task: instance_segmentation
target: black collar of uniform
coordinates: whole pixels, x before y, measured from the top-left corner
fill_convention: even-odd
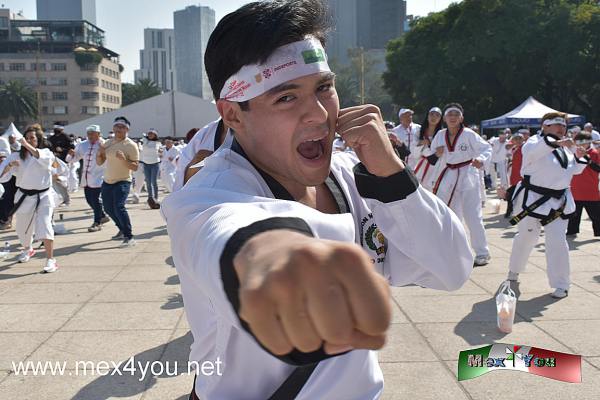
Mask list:
[[[224,127],[224,123],[222,119],[220,119],[218,123],[214,137],[213,150],[214,151],[215,151],[219,148],[221,144],[220,142],[221,132]]]
[[[567,169],[568,167],[568,157],[564,149],[565,148],[560,147],[558,148],[557,148],[552,152],[556,158],[563,169]]]
[[[237,140],[234,138],[230,149],[243,157],[256,169],[264,180],[276,199],[292,201],[297,201],[279,182],[267,173],[256,166],[249,158]],[[325,182],[325,183],[335,200],[339,213],[349,213],[350,209],[348,201],[339,183],[332,172],[330,173]]]

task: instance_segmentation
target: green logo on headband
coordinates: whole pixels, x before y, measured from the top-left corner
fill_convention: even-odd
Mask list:
[[[305,64],[310,64],[320,62],[325,62],[326,60],[324,52],[322,49],[314,49],[312,50],[307,50],[302,52],[302,54]]]

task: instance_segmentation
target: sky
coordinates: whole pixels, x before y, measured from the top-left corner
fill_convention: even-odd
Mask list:
[[[143,48],[143,28],[173,28],[173,12],[184,8],[190,5],[197,5],[208,6],[215,10],[217,23],[223,16],[251,1],[237,0],[205,0],[199,1],[185,0],[96,0],[96,24],[105,31],[106,37],[105,46],[120,55],[120,62],[126,67],[122,77],[122,82],[133,82],[133,71],[139,68],[139,50]],[[456,0],[407,0],[407,14],[421,16],[436,11],[440,11]],[[0,6],[11,9],[11,12],[23,11],[24,16],[28,19],[36,19],[36,0],[0,0]]]

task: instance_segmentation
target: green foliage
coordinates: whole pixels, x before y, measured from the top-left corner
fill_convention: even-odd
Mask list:
[[[17,123],[22,121],[26,118],[36,119],[38,113],[37,106],[37,99],[35,91],[20,81],[10,81],[4,85],[0,85],[0,118],[13,118]]]
[[[460,3],[451,5],[444,11],[416,20],[410,32],[388,44],[386,59],[388,70],[384,75],[384,82],[395,103],[410,106],[423,113],[435,105],[442,106],[451,101],[461,102],[465,107],[467,120],[473,122],[495,117],[510,110],[531,95],[553,108],[583,115],[592,120],[600,120],[600,53],[600,6],[594,1],[542,0],[465,0]]]
[[[122,90],[123,106],[124,106],[155,96],[161,94],[160,88],[150,79],[140,79],[137,84],[132,84],[124,83],[122,86]]]
[[[75,60],[78,65],[83,68],[85,66],[89,64],[98,64],[102,62],[103,56],[99,52],[81,51],[75,51]]]
[[[383,84],[382,75],[377,68],[377,60],[373,55],[366,51],[361,58],[362,50],[357,48],[348,51],[350,61],[348,65],[343,66],[334,60],[330,62],[331,69],[336,75],[335,84],[340,102],[340,107],[344,108],[364,104],[374,104],[380,107],[383,117],[390,120],[394,113],[391,96],[386,91]],[[361,84],[364,78],[364,102],[361,93]]]

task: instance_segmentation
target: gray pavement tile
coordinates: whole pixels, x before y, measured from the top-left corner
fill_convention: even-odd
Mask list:
[[[27,281],[27,283],[32,283],[36,282],[43,283],[58,283],[81,282],[106,282],[110,281],[122,270],[123,266],[105,266],[91,267],[87,266],[83,267],[73,266],[60,266],[58,273],[32,275]]]
[[[131,263],[131,265],[141,266],[148,265],[169,265],[166,259],[170,258],[170,253],[139,253]]]
[[[416,324],[416,328],[424,335],[435,351],[443,360],[457,360],[460,352],[465,350],[495,343],[510,343],[526,345],[564,352],[570,352],[570,350],[531,323],[522,321],[513,325],[513,330],[509,335],[499,331],[495,322],[462,322],[458,324],[452,323],[438,323]]]
[[[388,332],[387,342],[383,349],[379,353],[379,358],[380,362],[424,361],[437,361],[437,358],[418,331],[411,324],[392,324]]]
[[[51,332],[28,332],[27,334],[19,333],[4,333],[0,332],[0,370],[13,370],[13,362],[18,363],[25,360],[37,347],[50,337]]]
[[[114,282],[123,281],[159,281],[164,282],[167,284],[178,284],[179,280],[177,272],[173,267],[161,265],[134,266],[130,265],[121,270],[114,278]]]
[[[517,304],[517,313],[525,318],[529,319],[545,321],[550,320],[579,320],[600,319],[600,297],[594,295],[576,287],[572,287],[567,298],[558,300],[553,298],[548,294],[532,294],[530,293],[522,294]]]
[[[0,332],[39,332],[54,331],[64,324],[75,312],[81,306],[78,304],[0,304]]]
[[[111,330],[163,329],[173,329],[183,311],[183,308],[175,309],[163,309],[166,303],[160,302],[146,302],[142,303],[87,303],[63,329],[67,331],[74,330],[90,330],[94,331]]]
[[[474,399],[504,400],[509,399],[554,399],[558,400],[567,399],[596,399],[600,389],[600,372],[585,362],[582,362],[582,383],[578,384],[558,381],[518,371],[494,371],[474,379],[460,382]],[[448,361],[448,366],[457,374],[457,362]]]
[[[167,285],[162,281],[150,281],[148,282],[112,282],[107,285],[90,301],[94,303],[111,302],[125,302],[162,301],[167,302],[171,299],[180,296],[180,292],[179,285]]]
[[[381,399],[386,400],[408,399],[431,400],[445,399],[449,400],[468,399],[452,375],[441,362],[413,362],[409,363],[382,363],[381,366],[384,376],[384,390]]]
[[[111,253],[100,253],[96,254],[92,252],[79,254],[77,253],[66,256],[57,256],[58,263],[62,266],[76,266],[80,267],[99,266],[121,266],[129,264],[137,255],[129,249],[122,249],[120,248]]]
[[[536,268],[530,268],[529,273],[520,274],[518,284],[512,284],[513,290],[517,285],[520,293],[547,293],[552,291],[549,285],[546,273]],[[471,279],[475,282],[483,287],[488,291],[495,294],[501,285],[507,278],[507,272],[501,274],[493,273],[472,275]]]
[[[581,255],[576,257],[570,257],[570,266],[572,272],[591,271],[595,271],[600,272],[600,256],[588,255]],[[528,261],[542,268],[546,269],[546,263],[545,258],[537,258],[531,259]]]
[[[471,281],[469,279],[460,289],[452,292],[448,292],[427,288],[423,288],[419,286],[414,286],[392,287],[391,290],[392,295],[394,298],[398,298],[417,295],[420,296],[436,296],[441,294],[450,295],[479,294],[485,294],[485,291]]]
[[[99,292],[104,283],[24,283],[0,295],[0,304],[9,304],[13,303],[32,304],[47,303],[45,304],[64,303],[83,303],[87,301]]]
[[[571,279],[572,283],[580,286],[584,289],[593,292],[600,292],[600,271],[585,271],[581,272],[571,272]]]
[[[600,357],[600,341],[598,337],[600,333],[600,320],[585,320],[563,321],[545,321],[543,319],[536,321],[536,324],[556,338],[564,343],[566,343],[578,354],[586,356],[593,356]]]
[[[162,400],[166,399],[183,400],[188,400],[194,381],[194,375],[189,375],[186,373],[175,376],[160,376],[150,382],[149,386],[146,390],[144,395],[143,400]]]
[[[407,314],[412,321],[416,323],[437,322],[459,322],[463,321],[496,322],[496,308],[495,301],[491,295],[468,295],[456,296],[440,295],[438,296],[421,296],[403,297],[397,299],[399,305]]]
[[[11,375],[0,384],[0,393],[3,399],[29,399],[62,400],[68,399],[77,400],[96,400],[105,399],[136,400],[141,399],[146,382],[139,382],[137,377],[108,375],[104,376],[75,376],[73,372],[66,372],[66,376],[53,376],[49,374],[42,376],[19,376]]]
[[[120,363],[123,367],[132,356],[135,362],[144,362],[158,360],[163,352],[171,334],[171,330],[154,330],[141,333],[134,331],[93,331],[89,332],[83,331],[57,332],[28,358],[28,361],[39,362],[51,361],[60,362],[67,362],[68,368],[75,369],[77,363],[88,362],[97,363],[101,361]]]
[[[600,370],[600,357],[585,357],[585,360],[592,364],[594,366],[599,370]]]

